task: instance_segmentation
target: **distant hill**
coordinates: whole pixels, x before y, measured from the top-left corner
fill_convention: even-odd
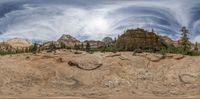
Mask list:
[[[91,48],[100,48],[104,46],[106,44],[104,42],[100,41],[91,40],[87,40],[83,42],[83,44],[85,47],[87,43],[89,43]]]
[[[80,44],[80,41],[78,40],[74,37],[70,35],[63,34],[57,41],[57,42],[65,44],[67,47],[74,47],[75,44]]]
[[[19,38],[12,38],[14,39],[10,39],[4,42],[5,43],[9,45],[13,48],[24,48],[29,47],[33,44],[27,40]]]
[[[103,42],[107,45],[113,43],[113,39],[110,37],[106,37],[101,41]]]

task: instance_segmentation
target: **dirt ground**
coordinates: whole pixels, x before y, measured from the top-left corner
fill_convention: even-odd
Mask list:
[[[196,57],[177,55],[170,54],[163,56],[158,54],[142,53],[134,54],[131,52],[107,53],[102,53],[98,52],[91,54],[84,52],[77,54],[74,53],[74,51],[64,50],[58,50],[56,54],[43,52],[38,54],[20,54],[14,55],[0,56],[0,97],[8,98],[11,97],[49,97],[47,98],[54,97],[62,98],[70,97],[68,98],[76,97],[87,98],[108,99],[112,98],[117,99],[126,96],[126,98],[130,99],[134,97],[139,97],[136,99],[152,99],[149,97],[154,97],[160,99],[159,97],[174,99],[171,97],[177,97],[177,99],[189,98],[193,99],[194,98],[198,99],[200,95],[200,57]],[[69,62],[74,60],[78,63],[72,67]],[[87,70],[83,68],[94,68],[95,69]],[[93,67],[97,65],[99,66],[97,68]]]

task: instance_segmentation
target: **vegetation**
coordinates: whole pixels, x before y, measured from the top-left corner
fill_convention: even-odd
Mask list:
[[[180,42],[181,40],[181,46],[184,52],[185,53],[189,52],[191,48],[191,45],[189,41],[188,35],[189,33],[187,29],[185,28],[187,27],[182,27],[181,31],[182,33],[181,34],[182,36]]]
[[[135,53],[147,52],[156,53],[166,54],[167,53],[181,54],[195,56],[199,56],[200,54],[198,47],[198,43],[196,42],[193,46],[193,50],[191,46],[192,43],[190,43],[188,35],[189,35],[189,32],[186,27],[182,27],[181,32],[181,37],[179,41],[179,46],[176,46],[172,44],[165,42],[158,34],[154,33],[154,29],[150,32],[146,31],[143,29],[133,29],[125,31],[125,33],[121,35],[118,35],[117,39],[116,36],[113,41],[109,43],[107,43],[102,46],[95,48],[88,42],[79,44],[75,43],[74,47],[71,48],[71,47],[66,46],[64,42],[60,42],[59,45],[57,43],[53,42],[51,42],[48,46],[48,48],[44,48],[49,52],[56,52],[57,49],[72,49],[76,50],[75,54],[79,54],[81,53],[77,51],[80,50],[87,51],[88,53],[92,53],[96,51],[107,52],[111,52],[115,53],[119,51],[132,51]],[[31,46],[27,48],[11,48],[7,46],[3,48],[0,48],[0,55],[14,54],[21,53],[31,53],[35,54],[39,52],[44,49],[42,49],[39,44],[35,43]]]
[[[86,44],[86,51],[89,52],[91,51],[90,43],[88,41]]]

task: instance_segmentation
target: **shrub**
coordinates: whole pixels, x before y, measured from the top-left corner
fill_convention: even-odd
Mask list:
[[[187,53],[187,55],[194,56],[200,56],[200,52],[198,51],[191,51]]]

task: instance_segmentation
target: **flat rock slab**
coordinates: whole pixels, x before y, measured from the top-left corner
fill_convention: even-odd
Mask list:
[[[177,60],[180,60],[184,58],[186,56],[182,55],[174,55],[173,58]]]
[[[71,66],[75,66],[81,69],[86,70],[94,70],[102,66],[103,64],[101,56],[93,55],[88,54],[90,55],[86,55],[76,58],[72,59],[67,63]]]
[[[163,59],[164,59],[163,55],[158,55],[150,54],[146,56],[147,59],[153,62],[158,62]]]

